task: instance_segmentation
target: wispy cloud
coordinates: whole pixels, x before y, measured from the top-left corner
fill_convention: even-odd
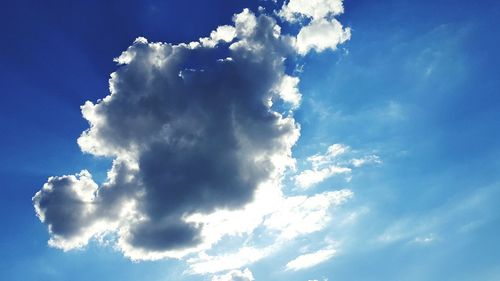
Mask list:
[[[310,168],[300,171],[294,178],[295,184],[301,189],[306,190],[326,180],[331,177],[338,175],[344,175],[349,180],[353,168],[357,168],[369,164],[380,164],[382,162],[379,156],[374,154],[358,157],[354,154],[349,146],[342,144],[331,144],[324,153],[315,154],[305,159]]]
[[[333,257],[338,251],[332,247],[323,249],[314,252],[301,255],[290,261],[286,265],[286,269],[296,271],[313,267],[327,261]]]

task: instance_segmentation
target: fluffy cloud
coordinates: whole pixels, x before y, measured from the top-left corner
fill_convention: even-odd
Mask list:
[[[344,29],[341,23],[335,19],[331,20],[321,19],[319,20],[314,20],[308,25],[302,28],[297,36],[296,47],[299,53],[303,55],[307,54],[310,50],[314,50],[318,52],[321,52],[327,49],[335,50],[338,45],[350,39],[351,34],[349,28]]]
[[[53,234],[49,242],[50,245],[57,246],[65,250],[85,245],[88,239],[97,233],[105,231],[93,215],[96,207],[93,203],[95,199],[95,194],[98,188],[97,184],[93,181],[88,171],[83,171],[78,174],[56,177],[50,177],[47,182],[40,191],[35,194],[33,200],[37,214],[40,220],[46,223]],[[59,223],[62,221],[66,223]]]
[[[344,11],[342,0],[289,0],[283,7],[279,14],[285,19],[292,22],[300,20],[303,17],[308,17],[316,20],[324,18],[328,16],[338,15],[343,13]]]
[[[301,28],[296,38],[295,48],[299,54],[304,55],[313,50],[321,52],[327,49],[335,50],[338,45],[350,39],[351,35],[350,28],[344,28],[340,22],[333,17],[344,12],[343,4],[343,0],[291,0],[284,3],[279,15],[285,20],[291,22],[309,21],[309,23]]]
[[[225,25],[223,26],[219,26],[216,30],[211,32],[210,37],[200,38],[200,41],[203,46],[208,47],[214,47],[220,42],[231,42],[236,36],[236,31],[234,27],[229,25]]]
[[[300,134],[299,126],[293,118],[293,112],[300,105],[299,78],[285,73],[285,61],[287,57],[303,54],[312,49],[319,51],[333,46],[322,47],[306,37],[307,47],[298,47],[302,41],[300,33],[314,28],[314,21],[334,21],[328,17],[342,12],[341,2],[331,3],[326,14],[317,10],[318,0],[310,7],[299,1],[290,1],[281,14],[288,19],[301,15],[313,19],[296,36],[284,34],[274,18],[264,14],[258,16],[246,9],[233,17],[234,24],[220,26],[208,36],[187,44],[151,43],[141,36],[115,60],[120,65],[109,81],[110,94],[97,102],[88,101],[80,108],[90,127],[77,139],[83,152],[113,159],[113,164],[104,183],[98,185],[87,170],[74,175],[51,177],[32,199],[38,218],[48,226],[51,246],[67,250],[83,247],[93,238],[108,237],[124,255],[135,260],[152,260],[170,257],[179,258],[197,252],[198,257],[189,259],[192,271],[197,273],[216,272],[241,268],[273,252],[284,241],[322,229],[330,218],[328,210],[353,196],[349,190],[322,193],[317,195],[287,197],[282,193],[281,184],[286,171],[295,164],[291,151]],[[205,252],[227,235],[249,234],[261,227],[280,243],[259,248],[243,247],[236,254],[247,259],[237,259],[235,255],[208,256]],[[212,280],[254,280],[251,271],[231,271]],[[282,114],[273,107],[274,100],[290,109]],[[310,160],[319,165],[335,152],[323,160]]]

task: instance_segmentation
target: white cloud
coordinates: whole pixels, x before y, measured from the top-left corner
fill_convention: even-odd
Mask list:
[[[240,270],[235,270],[231,271],[224,275],[216,276],[212,277],[212,281],[253,281],[255,280],[251,271],[247,268],[242,271]]]
[[[304,55],[313,50],[321,52],[327,49],[336,50],[337,46],[350,39],[351,35],[351,32],[349,28],[345,28],[335,19],[331,20],[322,19],[318,20],[314,20],[308,25],[302,28],[297,36],[296,47],[300,55]]]
[[[382,163],[379,156],[375,155],[370,155],[360,158],[355,158],[351,160],[352,165],[355,167],[360,167],[367,164],[378,164]]]
[[[276,249],[275,246],[270,246],[265,248],[247,247],[243,247],[235,252],[227,254],[220,254],[212,256],[204,254],[200,254],[198,257],[189,259],[188,262],[190,265],[190,273],[195,274],[202,274],[222,272],[222,271],[238,269],[249,265],[269,255]]]
[[[298,84],[300,80],[299,78],[286,75],[284,75],[280,81],[275,87],[275,90],[279,95],[283,101],[290,103],[293,109],[297,108],[300,104],[302,97],[298,89]]]
[[[347,175],[346,180],[350,181],[350,175],[353,168],[358,168],[364,165],[376,163],[381,163],[380,157],[374,154],[360,157],[353,157],[356,153],[351,151],[350,147],[342,144],[333,144],[328,147],[327,151],[323,154],[317,154],[307,157],[307,161],[311,168],[302,170],[298,175],[294,176],[295,185],[302,189],[308,189],[317,184],[320,183],[333,176],[342,174]],[[347,160],[346,158],[352,158]]]
[[[296,38],[295,48],[300,55],[305,55],[313,49],[317,52],[321,52],[327,49],[336,50],[337,46],[350,39],[351,35],[350,28],[344,28],[340,22],[332,17],[344,13],[342,0],[291,0],[285,3],[278,14],[285,20],[291,22],[303,21],[307,18],[310,22],[301,28]]]
[[[206,241],[216,242],[225,235],[250,235],[256,229],[262,226],[267,234],[267,246],[257,247],[244,247],[235,252],[217,254],[212,256],[204,254],[188,260],[192,273],[202,274],[211,273],[240,268],[251,264],[277,251],[292,239],[324,229],[332,219],[331,209],[341,205],[354,196],[351,190],[343,190],[321,193],[310,196],[298,196],[284,197],[278,191],[274,194],[267,189],[263,189],[257,196],[256,200],[241,210],[232,211],[224,210],[206,216],[199,214],[194,215],[188,220],[205,225],[202,233]]]
[[[278,231],[280,239],[289,240],[301,235],[312,233],[323,229],[331,219],[329,208],[340,205],[353,196],[352,190],[340,190],[339,191],[327,192],[317,194],[310,197],[306,196],[295,196],[289,197],[283,200],[277,211],[273,213],[264,221],[264,225],[271,230]]]
[[[219,26],[216,30],[211,32],[210,37],[199,38],[201,43],[204,47],[214,47],[220,42],[230,42],[234,40],[236,36],[236,31],[235,27],[227,25],[222,25],[224,26]]]
[[[289,270],[296,271],[313,267],[318,265],[332,258],[336,254],[337,250],[332,247],[327,248],[319,250],[315,252],[310,253],[301,255],[292,260],[286,264],[286,269]]]
[[[300,20],[303,17],[308,17],[314,19],[321,19],[325,18],[330,15],[338,15],[343,13],[344,11],[342,0],[289,0],[283,7],[281,11],[280,9],[279,15],[288,21],[292,22]]]
[[[321,182],[328,178],[338,174],[347,174],[351,172],[351,169],[346,167],[341,167],[332,165],[328,167],[321,169],[306,170],[301,172],[300,174],[295,177],[295,181],[297,185],[303,189],[307,189],[311,187],[316,184]]]
[[[316,154],[307,158],[307,161],[311,164],[311,169],[307,169],[302,171],[294,177],[295,184],[302,189],[307,189],[327,179],[328,178],[338,174],[348,174],[351,172],[351,168],[341,165],[337,158],[348,151],[349,151],[349,147],[341,144],[334,144],[329,146],[325,154]]]
[[[350,148],[348,146],[341,144],[331,144],[327,149],[326,153],[324,154],[316,154],[307,158],[307,160],[311,163],[313,167],[317,168],[326,164],[327,165],[333,162],[336,158],[345,153],[349,151]]]

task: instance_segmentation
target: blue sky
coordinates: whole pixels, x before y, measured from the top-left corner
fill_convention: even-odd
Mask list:
[[[0,233],[1,280],[234,280],[216,278],[232,270],[250,270],[255,280],[492,280],[500,279],[500,245],[497,240],[500,229],[500,161],[500,106],[498,69],[500,40],[495,32],[500,16],[500,5],[495,1],[468,2],[464,1],[344,1],[344,13],[336,17],[344,26],[351,28],[351,38],[333,50],[311,51],[305,56],[295,55],[290,59],[285,72],[300,79],[301,104],[293,113],[296,122],[300,123],[300,137],[292,148],[297,170],[286,171],[282,189],[285,196],[313,196],[343,190],[352,192],[341,204],[332,203],[325,211],[331,218],[314,231],[306,231],[283,242],[267,232],[269,228],[260,225],[245,235],[228,236],[204,253],[214,257],[252,247],[262,250],[271,245],[277,245],[257,259],[217,272],[188,274],[203,258],[190,263],[189,257],[134,262],[113,247],[113,237],[106,244],[93,240],[83,248],[66,251],[48,246],[49,234],[34,212],[32,198],[50,176],[75,174],[86,168],[98,185],[104,182],[112,159],[82,153],[77,140],[88,125],[79,108],[88,100],[95,102],[109,94],[108,76],[119,68],[114,60],[141,35],[151,42],[177,43],[196,41],[222,25],[231,25],[233,16],[248,8],[257,14],[258,6],[279,10],[283,2],[221,0],[214,1],[82,1],[72,4],[61,1],[19,1],[3,4],[0,20],[3,42],[0,46],[0,99],[1,157],[0,166],[4,193],[0,200],[3,227]],[[297,178],[303,171],[348,167],[351,171],[334,173],[306,187],[301,187]],[[309,266],[293,267],[295,258],[321,251],[330,256],[322,262]],[[296,34],[298,26],[278,19],[284,33]],[[334,144],[345,150],[333,156],[326,151]],[[320,156],[325,161],[316,168],[308,156]],[[296,228],[308,228],[307,221],[297,220]],[[214,56],[226,55],[224,50],[215,50]],[[193,66],[206,64],[194,57]]]

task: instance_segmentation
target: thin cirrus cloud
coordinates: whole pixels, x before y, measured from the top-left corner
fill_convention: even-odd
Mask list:
[[[285,196],[280,189],[286,170],[295,164],[291,151],[300,135],[300,128],[293,116],[294,110],[300,106],[301,94],[298,89],[300,79],[286,74],[285,59],[299,55],[303,56],[312,50],[336,49],[337,45],[349,39],[350,33],[333,17],[343,12],[342,0],[312,1],[290,0],[275,14],[255,14],[247,9],[233,17],[233,25],[224,25],[198,41],[178,44],[154,43],[140,37],[115,60],[119,65],[109,81],[110,94],[95,103],[88,101],[80,108],[90,127],[77,139],[83,152],[114,159],[106,181],[99,186],[85,170],[77,174],[50,177],[32,199],[38,218],[48,226],[51,246],[65,250],[84,247],[93,238],[109,238],[124,255],[134,260],[153,260],[170,257],[180,258],[190,254],[202,253],[188,260],[195,272],[204,273],[203,265],[213,265],[221,257],[202,254],[227,235],[250,235],[256,228],[263,228],[280,243],[321,229],[329,219],[328,211],[352,197],[352,192],[345,190],[322,193],[311,196]],[[254,280],[250,271],[233,271],[212,280]],[[297,34],[283,34],[274,15],[302,27]],[[243,260],[231,266],[212,267],[211,272],[241,268],[255,260]],[[255,249],[257,258],[262,258],[277,249],[271,246]],[[273,109],[273,100],[282,100],[289,109],[285,114]],[[301,229],[286,217],[292,217],[310,227]],[[222,51],[228,55],[224,58],[213,59]],[[247,218],[243,226],[241,217]]]

